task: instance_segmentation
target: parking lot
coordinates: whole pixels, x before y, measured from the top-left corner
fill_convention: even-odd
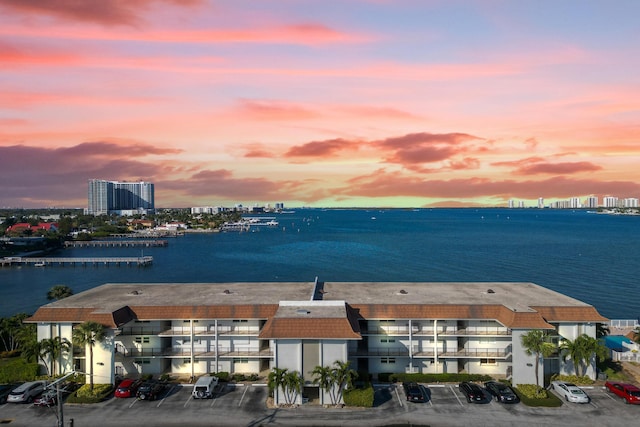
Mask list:
[[[429,425],[434,426],[478,425],[509,426],[516,422],[520,425],[563,425],[605,426],[636,425],[640,412],[640,405],[628,405],[608,393],[600,386],[584,389],[592,399],[588,404],[565,403],[559,408],[534,408],[521,404],[504,404],[491,400],[484,404],[468,403],[456,384],[420,384],[428,400],[423,403],[407,402],[402,385],[375,385],[375,407],[370,409],[354,408],[325,408],[311,404],[298,407],[273,409],[266,406],[268,390],[265,384],[232,385],[223,383],[217,388],[215,399],[193,399],[191,395],[192,385],[170,385],[156,401],[111,398],[101,403],[89,405],[65,404],[63,413],[66,426],[73,419],[74,427],[81,426],[205,426],[316,425],[333,426],[364,425],[381,426],[395,424]],[[0,421],[8,425],[23,426],[56,426],[57,422],[55,409],[24,404],[0,404]]]

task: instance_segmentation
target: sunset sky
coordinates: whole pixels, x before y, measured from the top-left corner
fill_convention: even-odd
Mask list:
[[[154,182],[157,207],[226,206],[285,202],[285,206],[346,207],[506,206],[508,199],[522,200],[531,207],[540,196],[549,201],[592,195],[640,198],[640,0],[251,0],[0,0],[0,207],[86,207],[88,179]]]

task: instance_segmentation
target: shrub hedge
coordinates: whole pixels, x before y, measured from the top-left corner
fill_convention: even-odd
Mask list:
[[[92,392],[89,384],[85,384],[67,398],[67,403],[97,403],[105,399],[110,395],[113,390],[113,386],[110,384],[94,384],[94,388]]]
[[[361,388],[355,388],[349,389],[344,391],[343,396],[344,401],[346,406],[366,407],[368,408],[373,407],[374,401],[374,389],[371,383],[367,383],[365,387]]]
[[[39,366],[37,363],[29,363],[20,357],[13,357],[13,358],[0,359],[0,384],[5,383],[11,383],[29,381],[35,380],[38,374]]]
[[[581,377],[574,375],[562,375],[556,374],[551,377],[551,381],[555,380],[573,383],[577,385],[591,385],[596,382],[587,376]]]
[[[513,388],[523,404],[534,407],[558,407],[562,405],[562,401],[556,396],[545,389],[534,384],[521,384]]]
[[[429,373],[417,374],[395,373],[388,376],[389,382],[443,382],[457,382],[468,381],[483,382],[492,380],[492,376],[477,374],[453,373],[440,373],[442,374]],[[381,380],[379,374],[379,379]]]

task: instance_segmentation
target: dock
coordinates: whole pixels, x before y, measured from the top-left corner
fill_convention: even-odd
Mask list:
[[[112,265],[119,266],[123,265],[134,266],[147,266],[152,264],[153,260],[153,256],[142,256],[138,257],[27,257],[6,257],[0,260],[0,266],[6,266],[27,265],[36,267],[76,265],[87,266],[91,265],[96,266],[103,265],[108,266]]]
[[[160,239],[144,240],[140,239],[138,240],[101,240],[79,241],[65,241],[64,244],[65,248],[101,247],[165,247],[169,245],[167,240]]]

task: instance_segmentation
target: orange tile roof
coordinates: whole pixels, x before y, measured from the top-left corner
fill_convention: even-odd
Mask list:
[[[135,316],[128,307],[124,307],[113,312],[100,312],[93,308],[66,308],[40,307],[33,316],[25,320],[26,323],[48,322],[68,322],[81,323],[87,321],[94,321],[110,328],[116,328],[130,321],[135,319]]]
[[[593,306],[539,306],[530,307],[537,311],[549,322],[571,322],[573,321],[607,323],[609,319],[608,319],[599,314]]]
[[[267,321],[260,333],[258,338],[265,339],[361,339],[361,335],[355,331],[347,318],[280,318],[274,317]]]

